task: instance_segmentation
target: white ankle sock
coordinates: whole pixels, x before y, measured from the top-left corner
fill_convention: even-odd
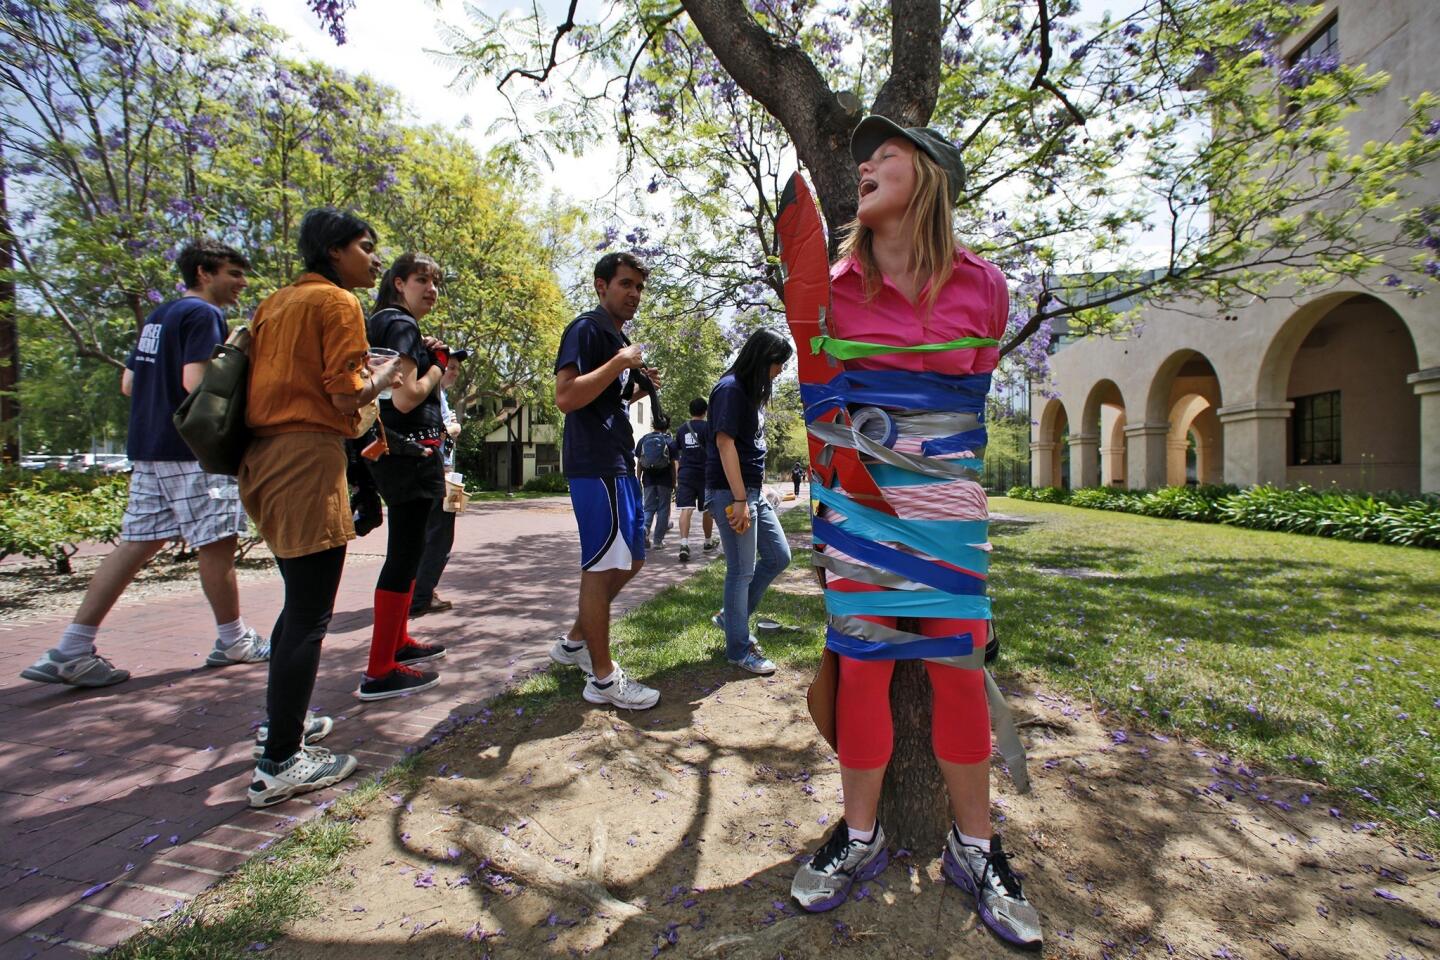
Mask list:
[[[609,682],[615,678],[617,671],[612,669],[611,673],[603,678],[598,676],[593,678],[592,682],[598,685],[603,685]]]
[[[73,623],[66,627],[56,648],[62,659],[70,659],[94,653],[98,626],[90,626]]]
[[[990,840],[970,836],[964,833],[956,825],[955,829],[962,843],[967,846],[975,847],[988,854],[990,851]]]
[[[230,623],[217,625],[217,646],[223,649],[228,648],[238,641],[244,634],[246,630],[243,616]]]
[[[854,842],[859,842],[867,844],[874,840],[878,820],[869,830],[863,831],[847,825],[849,839]]]

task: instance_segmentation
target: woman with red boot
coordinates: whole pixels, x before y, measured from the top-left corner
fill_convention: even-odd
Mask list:
[[[444,468],[440,448],[446,433],[438,391],[448,360],[448,349],[439,340],[422,335],[418,323],[433,309],[438,297],[439,267],[431,258],[409,252],[398,258],[380,281],[375,310],[366,324],[370,346],[397,352],[402,380],[388,395],[380,394],[380,421],[375,430],[383,430],[386,452],[368,464],[388,511],[388,536],[386,558],[376,585],[373,633],[368,665],[355,695],[365,701],[387,699],[427,689],[439,683],[439,673],[415,666],[444,657],[444,646],[417,642],[409,636],[407,625],[415,579],[423,553],[425,533],[432,508],[444,495]]]

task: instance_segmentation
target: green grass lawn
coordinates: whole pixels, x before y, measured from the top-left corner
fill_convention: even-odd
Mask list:
[[[992,511],[1033,522],[995,524],[991,587],[1003,654],[997,671],[1091,698],[1116,730],[1150,729],[1195,735],[1244,759],[1329,785],[1353,820],[1389,820],[1440,844],[1440,819],[1426,811],[1440,807],[1440,648],[1440,553],[1132,516],[995,498]],[[620,659],[632,675],[663,683],[703,663],[722,664],[720,633],[707,620],[719,605],[724,566],[719,563],[634,611],[614,626]],[[818,594],[796,585],[772,592],[761,613],[803,628],[764,640],[766,652],[780,663],[808,668],[821,650],[823,608]],[[542,701],[558,692],[579,696],[579,672],[556,670],[531,678],[516,694],[521,700]],[[794,533],[809,529],[804,509],[784,514],[783,524]]]

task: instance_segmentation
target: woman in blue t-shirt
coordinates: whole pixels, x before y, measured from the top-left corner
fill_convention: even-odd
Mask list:
[[[706,501],[713,516],[727,520],[718,524],[727,565],[724,587],[724,609],[714,619],[725,631],[727,660],[755,674],[773,674],[776,665],[763,655],[749,629],[749,620],[771,582],[790,563],[791,553],[774,508],[762,494],[766,450],[764,409],[771,397],[772,384],[794,351],[789,341],[772,331],[760,328],[747,339],[736,360],[717,383],[709,398],[710,438],[707,444]]]
[[[381,395],[378,430],[384,429],[388,452],[369,463],[369,470],[389,512],[386,557],[376,584],[373,634],[369,660],[356,695],[363,701],[385,699],[424,690],[438,683],[439,673],[415,666],[444,657],[444,646],[417,642],[409,636],[407,623],[430,513],[444,494],[444,468],[441,444],[447,433],[439,401],[440,383],[448,362],[448,348],[433,337],[422,335],[419,324],[437,304],[440,270],[433,258],[408,252],[397,259],[380,281],[375,310],[366,323],[370,346],[398,351],[402,379],[389,396]]]

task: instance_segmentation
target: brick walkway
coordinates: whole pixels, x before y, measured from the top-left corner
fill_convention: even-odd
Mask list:
[[[201,664],[213,641],[213,620],[196,584],[195,592],[142,602],[121,602],[101,629],[101,651],[133,674],[130,682],[89,693],[19,680],[18,673],[53,643],[70,615],[0,630],[0,873],[0,959],[82,956],[116,944],[209,886],[315,812],[333,791],[320,792],[264,811],[251,811],[244,802],[255,726],[263,719],[265,668],[259,665],[207,670]],[[449,644],[440,687],[409,698],[362,705],[351,697],[368,650],[373,589],[384,547],[383,528],[351,546],[312,706],[343,720],[324,745],[359,757],[362,777],[380,771],[431,735],[436,725],[501,691],[510,680],[547,663],[548,637],[574,619],[578,544],[568,499],[475,504],[459,521],[454,552],[440,592],[456,604],[454,611],[417,620],[413,633]],[[630,608],[686,576],[671,543],[620,596],[619,611]],[[248,623],[268,632],[281,604],[279,577],[242,586],[242,608]],[[704,564],[697,539],[692,571]]]

